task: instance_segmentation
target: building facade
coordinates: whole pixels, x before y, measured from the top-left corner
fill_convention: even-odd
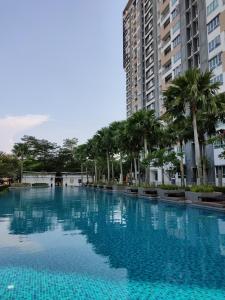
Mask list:
[[[208,69],[213,71],[215,75],[213,80],[221,82],[221,92],[225,92],[225,0],[129,0],[123,12],[123,37],[124,67],[126,75],[126,95],[127,117],[141,109],[154,109],[158,117],[164,112],[162,92],[166,89],[174,78],[182,74],[188,69],[197,67],[203,71]],[[214,166],[224,169],[224,179],[225,177],[225,161],[218,159],[218,147],[216,151],[209,145],[206,152],[209,163],[208,178],[208,182],[215,183],[215,170]],[[195,182],[195,177],[194,144],[190,143],[186,145],[185,157],[187,174],[187,183]]]
[[[126,94],[127,116],[129,117],[133,113],[143,108],[150,109],[155,109],[158,114],[159,109],[157,100],[158,98],[158,89],[156,88],[158,85],[158,55],[157,32],[157,1],[129,1],[123,13],[123,35],[124,67],[126,74]]]

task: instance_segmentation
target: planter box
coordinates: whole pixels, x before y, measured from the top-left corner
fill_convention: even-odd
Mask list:
[[[158,194],[158,192],[156,188],[138,188],[138,193],[141,195],[153,196],[157,196]]]
[[[168,197],[169,196],[166,194],[171,193],[177,194],[175,193],[181,193],[185,191],[181,189],[175,190],[166,190],[158,188],[157,191],[158,189],[158,196],[162,198]]]
[[[25,187],[11,187],[10,185],[9,190],[13,190],[18,189],[18,190],[23,189],[31,189],[31,186]]]
[[[99,190],[100,189],[103,189],[104,187],[104,185],[98,185]]]
[[[127,187],[128,186],[124,186],[120,185],[122,186],[118,185],[113,185],[113,190],[118,191],[124,191]]]
[[[108,190],[113,190],[113,186],[107,186],[106,184],[105,189]]]
[[[207,192],[209,193],[203,192],[195,192],[187,191],[186,190],[185,195],[186,200],[189,200],[193,202],[200,201],[199,197],[202,197],[207,196],[205,197],[211,196],[213,197],[218,196],[223,194],[219,192]]]
[[[125,192],[133,194],[138,194],[138,187],[126,187]]]

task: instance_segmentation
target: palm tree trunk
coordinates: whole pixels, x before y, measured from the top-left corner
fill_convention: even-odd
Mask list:
[[[94,161],[95,173],[95,182],[99,181],[98,180],[97,175],[97,167],[96,160]]]
[[[22,184],[23,178],[23,164],[24,160],[22,155],[21,159],[21,163],[20,172],[20,181]]]
[[[109,154],[107,151],[107,170],[108,174],[107,175],[107,180],[109,184],[110,178],[110,165],[109,158]]]
[[[86,166],[86,180],[88,184],[88,178],[89,180],[88,175],[88,170]]]
[[[140,173],[140,158],[138,155],[138,181],[139,187],[141,182]]]
[[[81,181],[83,185],[83,164],[81,162]]]
[[[162,184],[163,186],[165,181],[164,178],[164,167],[162,167],[161,171],[162,169]]]
[[[131,160],[130,170],[129,181],[129,186],[131,182],[132,185],[133,181],[133,176],[132,175],[133,171],[132,158]]]
[[[112,177],[112,182],[114,182],[114,166],[113,159],[111,163]]]
[[[144,141],[144,155],[145,159],[147,158],[148,154],[148,149],[147,140],[145,136]],[[145,169],[145,183],[147,184],[149,180],[149,172],[150,174],[149,170],[149,166],[148,165]]]
[[[120,183],[123,183],[123,165],[122,160],[122,156],[120,153]]]
[[[194,135],[195,151],[195,158],[197,169],[197,185],[202,184],[203,181],[202,168],[201,160],[200,149],[198,134],[197,123],[196,113],[194,112],[192,112],[192,119]]]
[[[205,148],[205,144],[203,141],[202,148],[202,161],[203,177],[203,184],[207,184],[207,172],[206,168],[207,170],[206,161],[206,153]]]
[[[134,160],[134,164],[135,178],[135,184],[137,184],[137,161],[135,157]]]
[[[185,186],[184,177],[184,169],[183,156],[181,156],[180,163],[181,180],[181,186],[183,187]],[[182,154],[183,152],[183,141],[180,141],[180,148]]]
[[[148,146],[146,137],[144,137],[144,152],[145,158],[147,158],[148,152]]]

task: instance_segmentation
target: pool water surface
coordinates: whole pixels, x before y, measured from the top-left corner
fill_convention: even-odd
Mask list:
[[[61,299],[120,299],[180,300],[184,299],[225,300],[225,214],[200,209],[173,205],[162,202],[152,201],[114,193],[78,188],[69,188],[17,190],[0,194],[0,299],[20,300],[25,299]]]

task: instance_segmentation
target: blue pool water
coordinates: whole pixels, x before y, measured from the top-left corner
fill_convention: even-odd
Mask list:
[[[166,203],[134,198],[127,196],[98,191],[71,188],[59,189],[37,189],[18,191],[12,191],[0,195],[0,299],[13,299],[17,300],[26,299],[61,299],[129,299],[172,300],[193,299],[216,300],[225,299],[225,215],[209,211],[172,205]]]

